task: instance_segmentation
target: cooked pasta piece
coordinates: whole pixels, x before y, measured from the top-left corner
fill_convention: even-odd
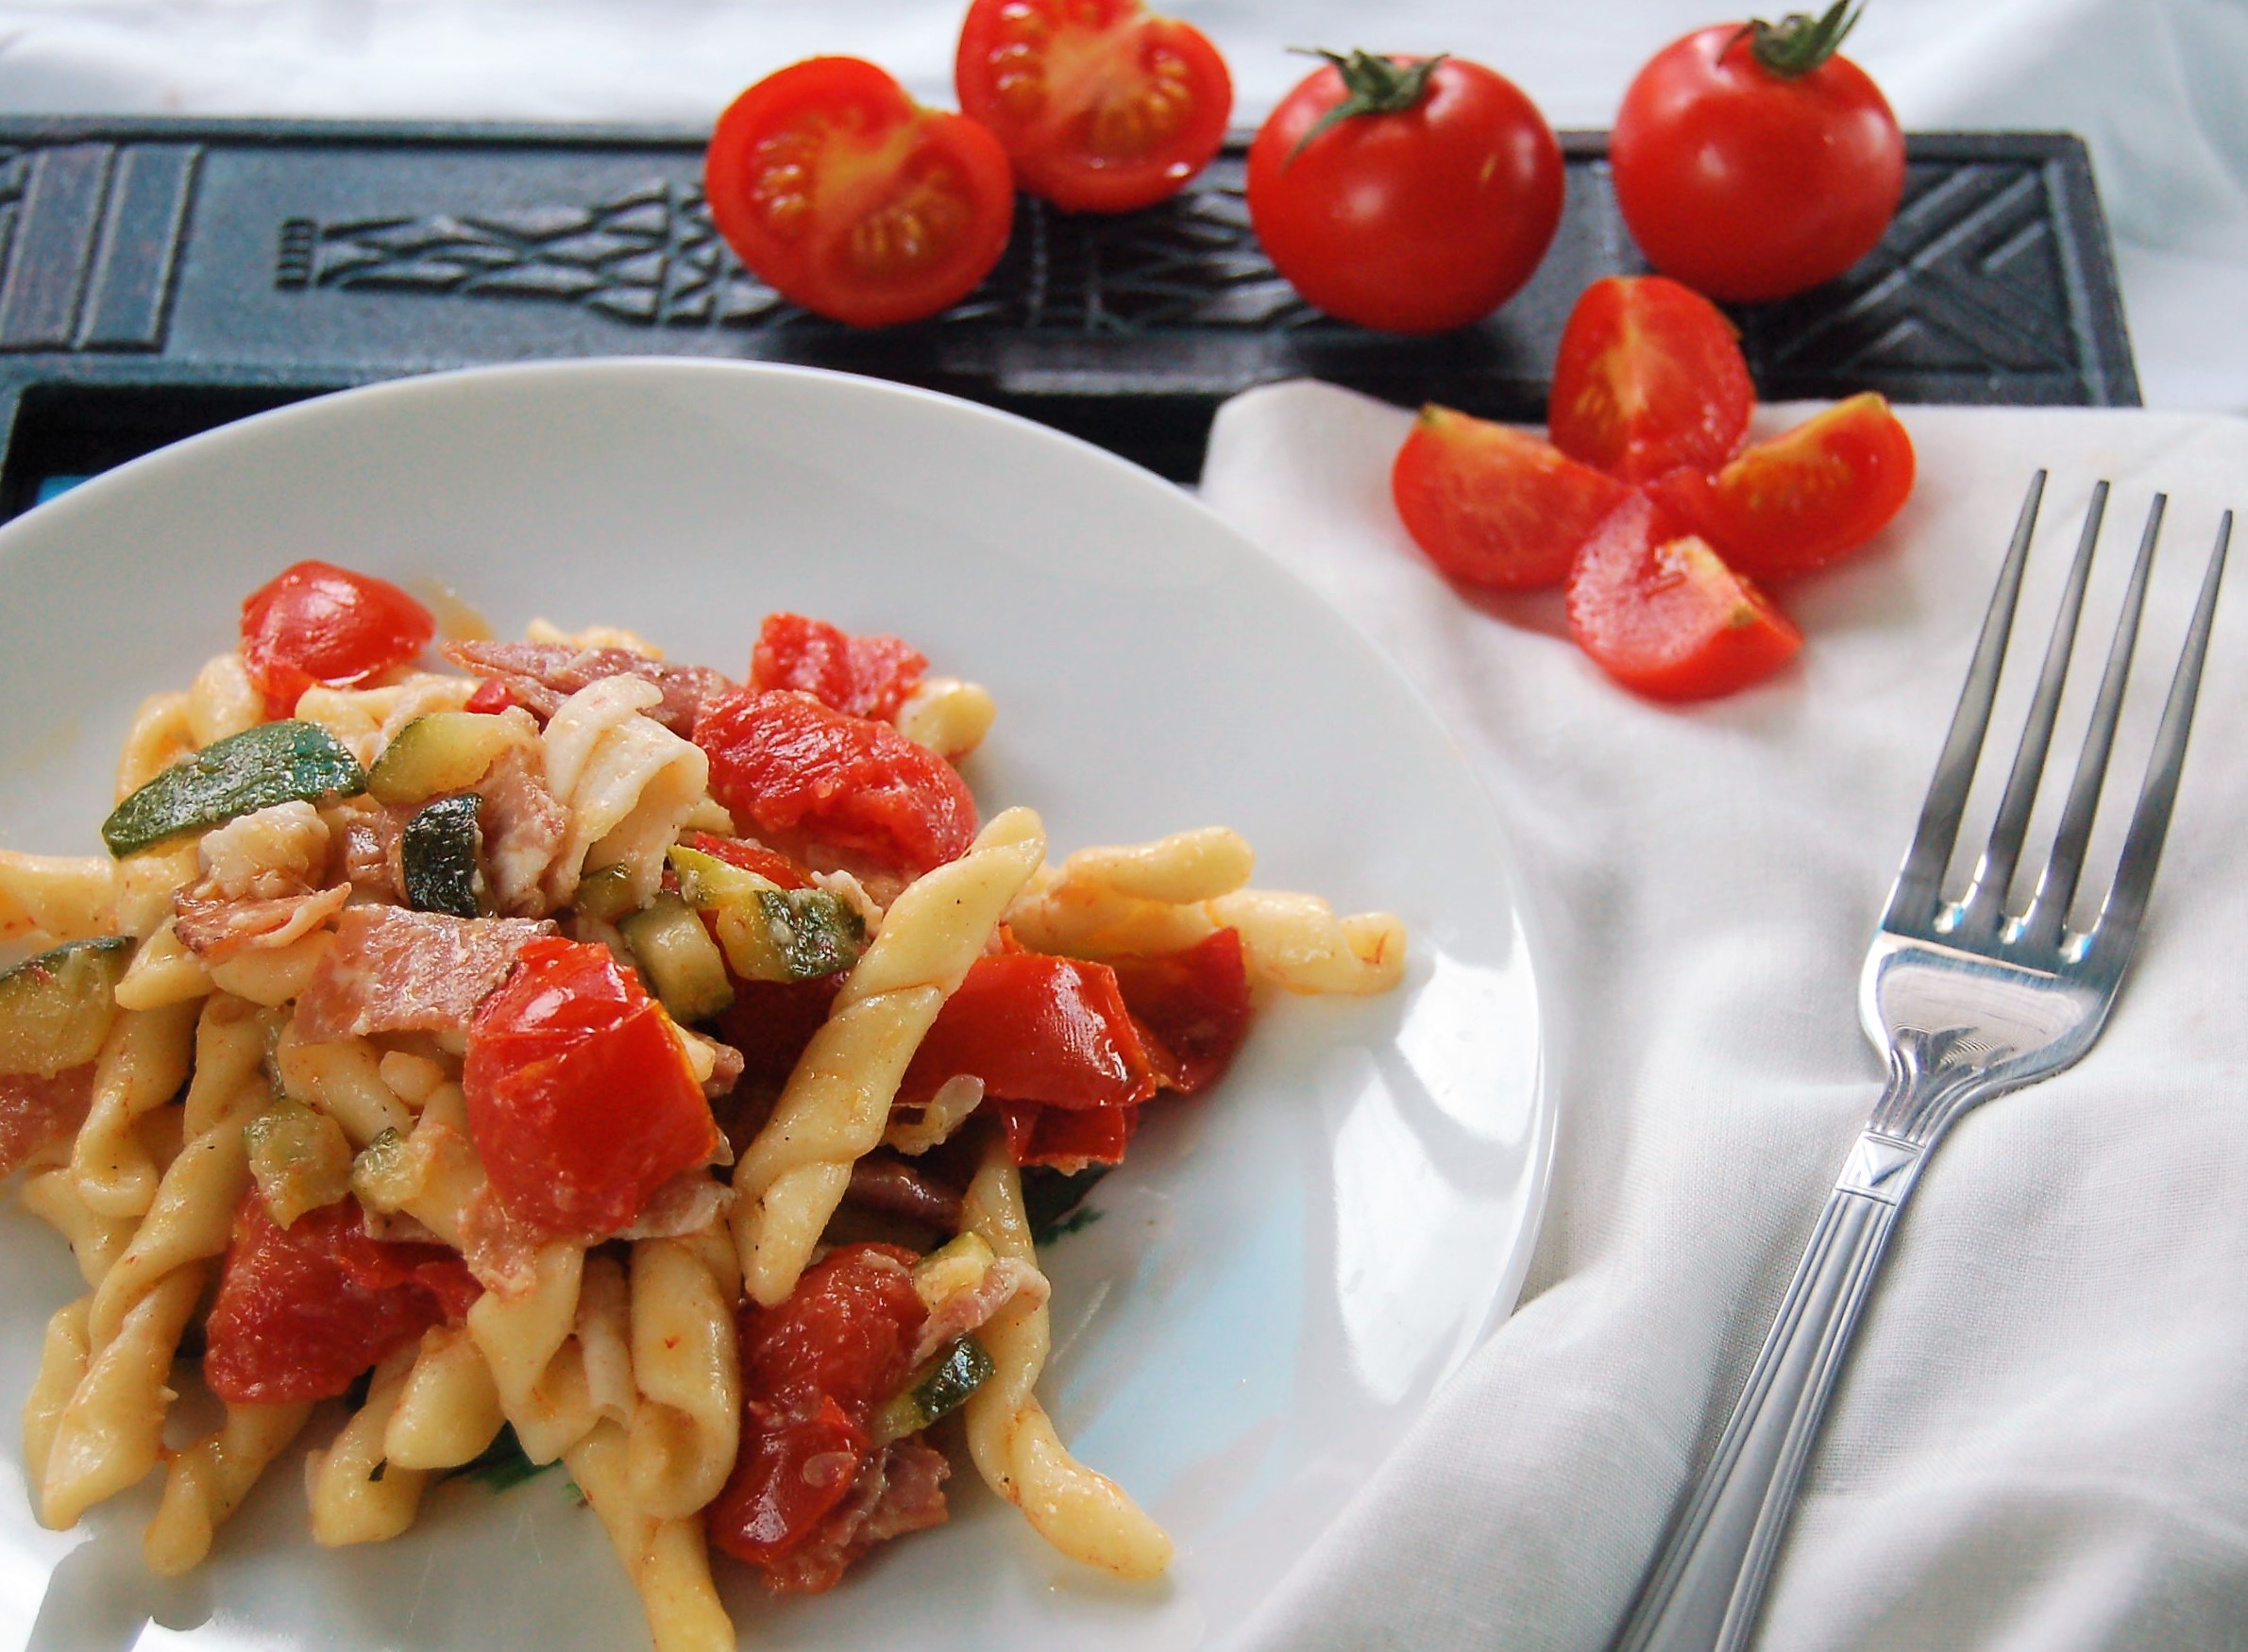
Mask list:
[[[190,723],[190,695],[174,691],[153,695],[142,703],[128,731],[115,777],[114,797],[121,801],[163,770],[197,749]]]
[[[0,849],[0,940],[11,940],[26,935],[38,935],[49,945],[117,933],[116,905],[117,864],[107,857],[73,857],[34,855]]]
[[[221,1428],[171,1455],[160,1508],[144,1533],[144,1556],[151,1570],[161,1576],[180,1576],[207,1558],[218,1527],[236,1510],[270,1463],[292,1443],[312,1413],[311,1403],[228,1406]]]
[[[308,1454],[305,1468],[313,1538],[325,1547],[391,1540],[412,1526],[429,1478],[428,1473],[389,1464],[383,1456],[385,1435],[416,1357],[417,1349],[410,1343],[382,1361],[376,1369],[365,1401],[327,1450]]]
[[[146,938],[173,918],[175,894],[199,878],[200,870],[196,841],[185,837],[127,856],[116,863],[116,919],[119,932]]]
[[[58,1162],[36,1162],[28,1168],[19,1197],[25,1208],[57,1230],[70,1245],[87,1286],[97,1286],[127,1246],[138,1224],[135,1217],[106,1217],[86,1205],[65,1155]]]
[[[167,1385],[176,1350],[211,1270],[207,1263],[194,1263],[171,1273],[130,1309],[112,1340],[91,1348],[85,1373],[55,1420],[39,1491],[41,1522],[54,1530],[73,1526],[88,1509],[139,1482],[160,1459],[163,1421],[173,1393]]]
[[[740,1287],[730,1238],[721,1223],[685,1239],[641,1239],[633,1247],[631,1290],[633,1368],[640,1397],[629,1424],[628,1478],[634,1507],[655,1519],[685,1519],[715,1498],[733,1468],[739,1439],[742,1401],[738,1346],[733,1306]]]
[[[403,1136],[414,1128],[414,1116],[381,1076],[382,1054],[364,1038],[318,1043],[303,1042],[293,1020],[274,1048],[274,1064],[289,1095],[335,1120],[355,1148],[363,1148],[387,1129]]]
[[[273,949],[246,951],[209,966],[213,986],[262,1005],[279,1006],[301,996],[335,945],[335,934],[323,928]]]
[[[213,990],[210,968],[177,937],[174,919],[167,916],[137,949],[114,994],[120,1009],[147,1010],[193,1002]]]
[[[548,873],[548,893],[556,905],[568,904],[582,872],[623,865],[633,905],[646,905],[660,886],[667,852],[707,793],[708,759],[701,750],[642,713],[663,702],[663,690],[639,677],[620,675],[599,680],[570,695],[549,719],[544,736],[548,785],[568,811],[569,824],[563,849]]]
[[[551,1462],[590,1431],[599,1418],[588,1386],[583,1346],[577,1335],[579,1298],[586,1261],[583,1245],[564,1240],[549,1243],[538,1253],[532,1288],[514,1297],[488,1290],[468,1311],[467,1325],[492,1374],[503,1410],[530,1461]]]
[[[1402,977],[1407,949],[1402,924],[1391,914],[1374,913],[1338,918],[1324,901],[1309,895],[1245,889],[1208,902],[1205,909],[1216,923],[1238,929],[1250,979],[1300,993],[1365,995],[1390,990]]]
[[[383,1434],[384,1459],[402,1468],[430,1471],[446,1469],[470,1462],[489,1446],[506,1422],[498,1391],[483,1355],[465,1326],[438,1325],[426,1332]]]
[[[243,732],[264,719],[263,697],[251,680],[245,664],[238,650],[212,657],[198,672],[188,692],[187,718],[189,736],[198,749]]]
[[[409,722],[431,712],[462,709],[478,686],[473,680],[447,674],[416,673],[395,684],[362,689],[341,689],[316,685],[301,694],[293,716],[327,728],[363,766],[371,766],[384,749]]]
[[[198,1003],[190,1002],[118,1014],[97,1059],[93,1105],[73,1147],[72,1172],[79,1197],[90,1209],[105,1217],[138,1217],[153,1203],[161,1172],[132,1129],[136,1119],[172,1100],[188,1077]]]
[[[615,1423],[604,1420],[564,1454],[566,1470],[600,1520],[642,1600],[656,1652],[735,1652],[735,1630],[718,1597],[711,1575],[701,1515],[672,1519],[656,1516],[638,1507],[633,1495],[626,1434]]]
[[[77,1299],[51,1315],[45,1329],[39,1370],[22,1414],[25,1477],[35,1492],[44,1484],[54,1441],[66,1407],[83,1381],[91,1357],[88,1324],[93,1298],[89,1295]]]
[[[996,719],[996,704],[989,691],[978,684],[945,676],[925,675],[898,709],[894,725],[910,739],[950,760],[956,760],[976,750]]]

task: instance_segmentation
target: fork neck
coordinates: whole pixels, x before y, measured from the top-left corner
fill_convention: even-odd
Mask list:
[[[1987,1069],[1975,1057],[1981,1054],[1968,1030],[1958,1028],[1930,1033],[1907,1028],[1895,1031],[1888,1043],[1887,1082],[1868,1121],[1868,1131],[1924,1148],[1933,1146],[1956,1117],[1978,1100],[1988,1082]]]

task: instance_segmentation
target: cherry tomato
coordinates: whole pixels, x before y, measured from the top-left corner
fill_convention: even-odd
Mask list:
[[[1653,499],[1638,495],[1606,520],[1583,547],[1570,574],[1566,598],[1571,633],[1591,657],[1619,682],[1654,699],[1687,700],[1723,695],[1768,675],[1791,658],[1802,642],[1800,633],[1750,582],[1730,570],[1707,542],[1686,531]]]
[[[464,711],[483,715],[499,715],[516,703],[513,692],[505,682],[497,678],[489,678],[482,681],[477,689],[464,704]]]
[[[961,111],[991,131],[1006,148],[1021,188],[1069,211],[1121,212],[1149,206],[1175,194],[1208,164],[1222,143],[1232,101],[1231,78],[1218,51],[1201,32],[1184,22],[1150,13],[1135,0],[973,0],[964,22],[955,67]]]
[[[912,1282],[913,1254],[893,1245],[841,1245],[807,1269],[787,1300],[769,1308],[746,1301],[737,1318],[744,1413],[738,1456],[728,1482],[708,1510],[708,1535],[721,1549],[765,1569],[774,1586],[815,1591],[834,1585],[854,1551],[848,1551],[810,1576],[786,1565],[849,1493],[872,1447],[869,1425],[874,1408],[903,1389],[912,1371],[912,1353],[927,1312]]]
[[[1170,953],[1119,957],[1109,961],[1121,993],[1139,1028],[1163,1087],[1191,1095],[1222,1077],[1247,1035],[1252,1005],[1240,932],[1225,927],[1192,948]]]
[[[1538,109],[1512,83],[1487,68],[1460,59],[1389,59],[1360,52],[1315,71],[1287,94],[1259,129],[1248,154],[1247,197],[1253,227],[1276,268],[1310,303],[1344,320],[1387,330],[1417,334],[1463,326],[1490,312],[1530,278],[1554,235],[1562,210],[1564,173],[1558,144]]]
[[[1392,473],[1393,497],[1409,533],[1444,573],[1466,583],[1521,590],[1558,583],[1566,576],[1578,548],[1600,520],[1629,497],[1630,488],[1613,478],[1571,460],[1550,444],[1508,427],[1432,405],[1426,407],[1396,455]]]
[[[1138,1105],[1079,1109],[1048,1106],[1035,1102],[996,1101],[986,1104],[1000,1120],[1012,1161],[1019,1166],[1045,1166],[1072,1174],[1094,1165],[1121,1164],[1141,1111]]]
[[[1651,485],[1661,498],[1717,547],[1729,564],[1758,580],[1775,580],[1824,566],[1866,543],[1893,517],[1911,493],[1916,463],[1911,438],[1881,396],[1869,392],[1845,400],[1771,441],[1752,446],[1714,476],[1681,471]]]
[[[706,156],[704,190],[714,224],[743,262],[784,295],[809,310],[855,326],[883,326],[929,316],[966,297],[993,267],[1006,244],[1013,212],[1013,187],[1005,151],[988,130],[960,115],[921,108],[887,72],[859,59],[815,58],[778,71],[746,91],[719,118]]]
[[[379,1241],[365,1235],[361,1208],[353,1198],[305,1212],[285,1229],[274,1224],[254,1189],[237,1212],[216,1297],[207,1322],[203,1375],[213,1394],[232,1404],[268,1404],[322,1399],[343,1394],[360,1374],[448,1318],[457,1321],[479,1292],[460,1258],[442,1246]]]
[[[303,692],[316,684],[351,687],[419,655],[434,635],[435,622],[429,610],[399,588],[384,581],[313,560],[294,565],[245,599],[242,614],[242,653],[252,681],[263,696],[268,717],[288,717]]]
[[[945,1003],[918,1048],[898,1090],[900,1100],[923,1101],[955,1075],[980,1078],[989,1096],[1077,1109],[1135,1105],[1156,1092],[1157,1078],[1112,971],[1107,965],[1025,952],[979,957]]]
[[[956,858],[970,847],[977,825],[973,799],[951,765],[886,724],[835,711],[805,693],[736,691],[709,703],[695,726],[694,741],[709,755],[711,794],[740,821],[753,822],[761,834],[794,834],[915,873]]]
[[[927,658],[901,639],[887,635],[854,635],[825,622],[785,612],[766,616],[753,652],[751,683],[758,689],[794,689],[811,693],[830,707],[858,716],[890,720],[924,674]]]
[[[1754,388],[1732,325],[1707,298],[1661,277],[1608,277],[1589,284],[1570,314],[1560,345],[1548,407],[1549,433],[1554,444],[1573,458],[1631,481],[1642,481],[1684,464],[1712,471],[1735,455],[1746,437],[1755,403]]]
[[[541,1235],[604,1236],[631,1224],[654,1191],[676,1175],[710,1161],[721,1138],[665,1010],[604,947],[545,936],[525,946],[514,973],[481,1006],[468,1033],[464,1080],[471,1135],[495,1191],[508,1213]]]
[[[1819,19],[1792,17],[1781,25],[1716,25],[1687,35],[1655,55],[1628,88],[1611,135],[1610,155],[1618,206],[1635,240],[1653,266],[1716,298],[1762,301],[1800,292],[1841,274],[1875,246],[1896,212],[1904,181],[1904,144],[1894,114],[1871,78],[1834,50],[1851,20],[1841,0]]]

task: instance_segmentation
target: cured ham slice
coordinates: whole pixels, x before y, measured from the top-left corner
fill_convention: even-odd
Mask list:
[[[47,1147],[75,1136],[90,1110],[94,1066],[88,1062],[46,1078],[36,1073],[0,1074],[0,1178],[7,1177]]]
[[[479,1003],[501,984],[524,946],[555,929],[550,922],[513,919],[466,919],[385,907],[348,907],[337,922],[337,943],[298,1001],[296,1024],[298,1036],[310,1043],[407,1031],[445,1032],[466,1028]]]
[[[620,675],[635,676],[659,687],[665,698],[646,714],[682,736],[689,736],[704,704],[738,687],[721,673],[705,666],[671,665],[619,648],[579,649],[571,645],[527,642],[462,642],[446,646],[447,658],[482,676],[503,683],[515,700],[544,724],[568,697],[595,682]]]
[[[866,1458],[847,1496],[796,1549],[764,1568],[769,1586],[781,1592],[816,1593],[834,1587],[850,1564],[877,1542],[945,1523],[950,1511],[941,1488],[951,1467],[941,1452],[910,1436]]]

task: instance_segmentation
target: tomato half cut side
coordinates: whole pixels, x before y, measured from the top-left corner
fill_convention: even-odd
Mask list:
[[[1755,584],[1729,568],[1712,547],[1648,497],[1639,495],[1612,515],[1581,548],[1566,587],[1571,634],[1597,663],[1623,684],[1653,699],[1685,700],[1728,694],[1774,673],[1800,649],[1801,633]]]
[[[1628,486],[1570,458],[1549,444],[1508,427],[1432,405],[1424,408],[1393,464],[1394,499],[1409,533],[1444,573],[1465,583],[1522,590],[1558,583],[1566,576],[1578,548],[1596,526],[1631,495]]]
[[[779,71],[747,90],[719,118],[705,159],[705,194],[714,224],[743,262],[786,297],[831,319],[871,328],[935,314],[969,295],[998,261],[1012,222],[1013,188],[1006,153],[988,130],[962,116],[918,107],[892,76],[873,64],[851,58],[815,58]]]
[[[245,598],[241,621],[242,653],[252,681],[262,694],[268,717],[288,717],[302,693],[318,683],[340,688],[355,686],[418,655],[434,637],[435,619],[425,606],[389,582],[318,561],[301,561]]]
[[[1890,521],[1910,496],[1917,459],[1909,434],[1881,395],[1867,392],[1840,402],[1771,441],[1752,446],[1713,477],[1686,471],[1657,480],[1653,491],[1716,545],[1731,565],[1759,580],[1778,580],[1827,565],[1862,546]]]
[[[991,131],[1004,145],[1022,188],[1070,211],[1121,212],[1143,208],[1173,195],[1208,164],[1223,142],[1232,101],[1231,76],[1215,46],[1193,25],[1149,11],[1135,0],[974,0],[964,21],[955,65],[961,111]]]
[[[1662,277],[1607,277],[1589,285],[1571,312],[1558,353],[1548,408],[1549,437],[1568,456],[1630,481],[1644,481],[1682,465],[1713,472],[1734,456],[1745,441],[1755,402],[1753,384],[1732,324],[1707,298]]]

